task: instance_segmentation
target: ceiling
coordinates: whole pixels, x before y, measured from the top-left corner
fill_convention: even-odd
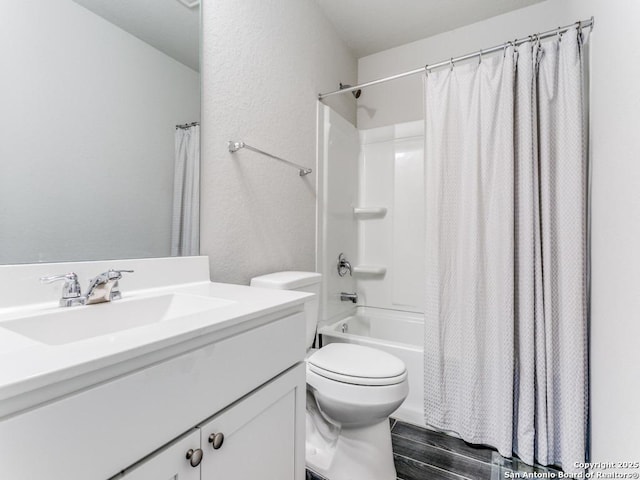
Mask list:
[[[357,58],[434,35],[530,5],[545,0],[315,0]],[[81,5],[182,63],[195,70],[199,70],[199,33],[200,27],[199,8],[187,8],[177,0],[73,0]]]
[[[539,2],[544,0],[323,0],[315,0],[357,58],[411,42],[476,22]]]
[[[199,70],[199,51],[200,11],[198,7],[188,8],[176,0],[73,0],[79,4],[140,39],[194,70]]]

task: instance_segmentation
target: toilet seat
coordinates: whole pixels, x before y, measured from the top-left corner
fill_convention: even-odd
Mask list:
[[[396,357],[380,350],[355,344],[333,343],[322,348],[311,355],[307,359],[308,370],[327,379],[354,385],[369,386],[384,386],[402,383],[407,377],[407,372],[404,363]]]

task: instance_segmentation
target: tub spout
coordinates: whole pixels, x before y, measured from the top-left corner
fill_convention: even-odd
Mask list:
[[[355,304],[358,300],[358,296],[356,292],[353,293],[341,292],[340,297],[341,301],[350,301]]]

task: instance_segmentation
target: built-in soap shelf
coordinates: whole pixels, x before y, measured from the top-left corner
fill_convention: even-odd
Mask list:
[[[385,216],[387,212],[387,207],[354,207],[353,210],[355,216],[361,218],[381,218]]]
[[[353,267],[353,273],[355,274],[371,276],[380,276],[385,275],[387,270],[385,266],[375,265],[360,265]]]

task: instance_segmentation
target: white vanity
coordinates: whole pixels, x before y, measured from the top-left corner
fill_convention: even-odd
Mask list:
[[[210,283],[207,257],[175,258],[10,266],[0,266],[0,286],[4,294],[0,301],[0,478],[14,480],[81,480],[247,479],[300,480],[304,479],[305,325],[303,310],[308,294]],[[82,281],[111,268],[128,268],[136,271],[121,280],[122,300],[89,306],[59,307],[60,285],[39,285],[38,277],[75,271]]]

